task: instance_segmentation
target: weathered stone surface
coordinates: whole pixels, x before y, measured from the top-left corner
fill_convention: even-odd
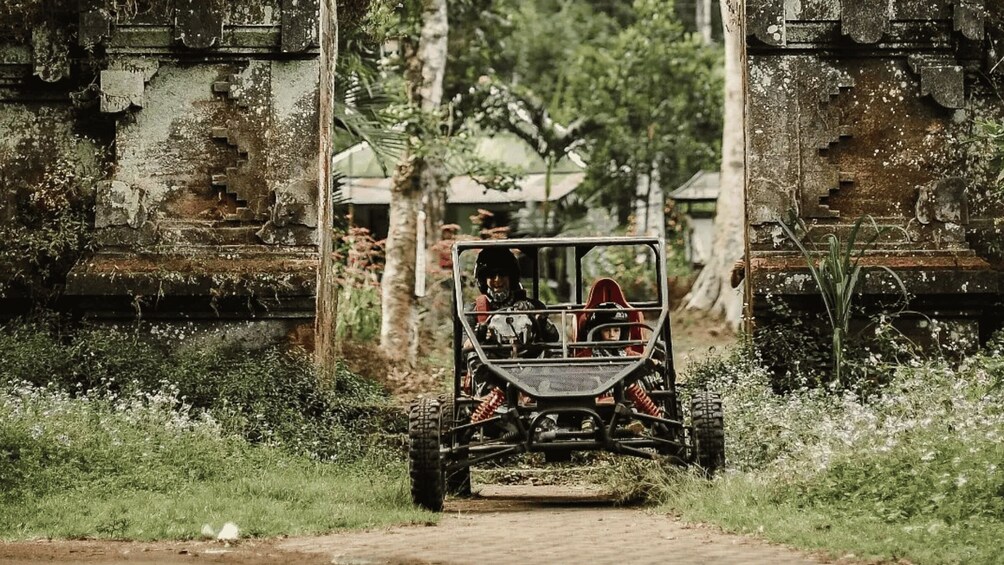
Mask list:
[[[982,39],[984,35],[984,29],[985,11],[984,0],[957,0],[954,4],[954,29],[961,32],[967,38],[975,41]]]
[[[811,248],[829,233],[847,242],[857,218],[870,215],[881,231],[875,232],[868,221],[857,236],[869,246],[865,257],[869,266],[888,266],[901,276],[914,298],[911,306],[928,315],[947,315],[966,328],[977,323],[981,337],[1001,326],[1004,315],[1004,235],[1004,202],[993,190],[998,169],[971,142],[975,124],[982,120],[1004,121],[1004,109],[995,93],[1004,88],[1004,69],[995,46],[1004,35],[1004,8],[973,0],[897,0],[878,2],[859,0],[790,0],[784,3],[784,43],[760,37],[767,20],[776,16],[776,2],[749,1],[747,112],[747,207],[752,309],[756,316],[766,315],[766,296],[803,303],[819,291],[809,279],[804,259],[776,224],[793,214],[810,229],[803,242]],[[864,299],[899,292],[880,277],[870,277],[863,287]],[[948,301],[954,305],[949,315],[942,306]]]
[[[101,205],[95,220],[95,227],[99,229],[111,226],[126,225],[131,228],[140,228],[147,220],[147,211],[143,201],[141,191],[134,190],[127,183],[120,181],[104,181],[98,184],[98,193],[97,198]]]
[[[748,35],[752,35],[765,44],[776,46],[785,45],[786,41],[785,16],[784,0],[747,0],[747,18],[746,27]]]
[[[207,49],[218,45],[223,33],[223,24],[224,8],[221,0],[175,0],[176,4],[175,13],[175,37],[186,47],[192,49]]]
[[[100,142],[113,150],[89,173],[97,182],[95,216],[97,253],[71,271],[66,291],[91,318],[126,319],[142,313],[163,319],[278,318],[293,320],[298,328],[313,317],[318,225],[318,0],[148,0],[116,4],[114,18],[106,0],[77,0],[55,27],[33,26],[30,40],[0,49],[0,150],[3,174],[35,174],[7,157],[46,138],[49,129],[69,147],[98,153],[93,141],[75,141],[73,131],[94,128],[103,134]],[[58,85],[41,89],[32,74]],[[0,200],[0,220],[7,213],[6,194]]]
[[[832,0],[785,0],[785,19],[790,20],[813,21],[840,21],[840,2]]]
[[[926,225],[934,221],[964,225],[969,224],[969,210],[966,181],[958,177],[952,177],[919,188],[916,212],[917,220]]]
[[[144,74],[139,71],[115,70],[103,70],[100,74],[100,106],[101,112],[108,113],[122,112],[134,107],[142,107],[144,103]]]
[[[867,44],[878,42],[889,27],[890,12],[888,3],[882,2],[877,2],[873,0],[841,0],[841,11],[842,33],[851,37],[855,42]]]
[[[301,52],[311,47],[317,47],[319,26],[319,0],[282,0],[282,17],[281,48],[282,52]]]
[[[965,104],[964,76],[962,67],[957,65],[926,65],[921,70],[921,94],[930,96],[943,107],[955,109],[963,108]]]
[[[761,224],[785,218],[792,212],[806,218],[836,216],[825,204],[831,193],[840,188],[841,172],[827,157],[828,150],[846,136],[847,130],[841,122],[841,116],[833,101],[843,90],[853,86],[853,80],[838,69],[812,58],[795,56],[773,62],[753,55],[749,91],[749,119],[752,126],[749,135],[751,170],[763,170],[770,175],[751,176],[749,190],[756,205],[748,210],[749,223]]]

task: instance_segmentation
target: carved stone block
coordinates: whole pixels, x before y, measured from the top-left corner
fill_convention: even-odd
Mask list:
[[[184,46],[193,49],[207,49],[219,45],[223,32],[223,21],[224,11],[221,0],[176,0],[175,23],[175,36]]]
[[[931,96],[937,103],[946,108],[959,109],[965,107],[965,98],[964,75],[962,67],[957,65],[938,65],[936,66],[924,66],[921,70],[921,94]]]
[[[144,107],[144,89],[145,77],[143,72],[138,70],[117,70],[112,69],[100,71],[100,110],[104,113],[116,113],[125,111],[133,107]]]
[[[812,21],[838,21],[840,18],[840,2],[836,0],[808,0],[792,1],[790,0],[785,2],[785,20]]]
[[[785,8],[783,0],[747,0],[747,35],[753,35],[766,45],[777,46],[785,45],[786,41],[785,20]]]
[[[954,21],[954,29],[961,32],[967,38],[974,41],[982,40],[984,34],[984,29],[985,11],[984,0],[955,0],[953,17]]]
[[[920,187],[918,191],[918,198],[916,206],[916,217],[918,221],[925,225],[937,222],[965,225],[969,224],[969,208],[966,181],[960,177],[950,177],[931,184]]]
[[[850,36],[856,43],[869,44],[877,43],[888,29],[890,20],[889,5],[885,2],[877,2],[873,0],[841,0],[841,14],[842,34]]]
[[[319,24],[319,0],[282,0],[281,47],[282,52],[301,52],[317,45]]]

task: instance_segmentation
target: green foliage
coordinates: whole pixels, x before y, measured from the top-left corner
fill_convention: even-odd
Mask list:
[[[336,256],[339,268],[337,279],[338,283],[338,305],[336,327],[336,336],[340,341],[349,340],[368,342],[379,338],[381,319],[380,296],[380,278],[384,259],[383,242],[377,242],[365,228],[350,228],[347,234],[340,238]]]
[[[531,2],[504,1],[499,3],[473,2],[469,8],[479,16],[454,25],[465,47],[451,51],[447,77],[448,90],[455,98],[454,110],[458,121],[474,117],[492,127],[532,133],[546,132],[539,115],[568,125],[575,135],[565,136],[588,155],[587,178],[580,192],[598,196],[601,205],[619,210],[621,223],[626,223],[639,177],[656,168],[665,187],[680,184],[700,168],[717,168],[721,132],[722,64],[720,49],[703,46],[674,19],[672,2],[664,0],[640,0],[628,5],[581,1],[536,0]],[[543,142],[532,141],[542,154],[563,155],[574,146],[559,146],[538,135]],[[494,88],[494,98],[484,96]]]
[[[722,107],[723,93],[722,56],[720,48],[703,46],[697,38],[686,32],[672,14],[671,3],[664,0],[636,0],[633,5],[638,18],[632,24],[621,29],[607,41],[583,46],[578,54],[570,85],[575,100],[574,115],[594,119],[603,127],[588,140],[589,166],[584,186],[586,192],[597,195],[604,206],[617,207],[624,221],[641,176],[657,171],[663,187],[678,186],[699,169],[718,169],[722,128]]]
[[[292,533],[321,533],[335,528],[367,526],[427,519],[410,505],[399,451],[404,419],[379,386],[339,367],[334,385],[320,379],[306,354],[274,349],[258,352],[217,347],[191,347],[170,351],[141,330],[87,329],[70,336],[58,334],[42,323],[0,327],[0,538],[19,538],[45,536],[135,538],[196,538],[202,523],[237,522],[246,534],[259,536]]]
[[[0,146],[0,187],[6,192],[6,201],[0,201],[0,216],[5,216],[5,221],[0,224],[0,237],[5,243],[0,249],[0,297],[14,293],[26,295],[35,306],[46,306],[59,296],[66,275],[79,257],[90,247],[96,182],[101,176],[96,155],[87,153],[86,149],[71,151],[61,145],[55,133],[38,131],[30,141],[24,141],[15,147]],[[89,140],[79,138],[76,142],[80,148],[92,147]]]
[[[988,120],[983,120],[976,123],[976,131],[972,143],[977,145],[988,157],[988,165],[992,170],[995,183],[994,192],[998,199],[1004,199],[1004,123]]]
[[[804,257],[811,276],[820,292],[832,331],[831,342],[832,381],[845,388],[849,384],[842,373],[844,363],[846,340],[849,332],[855,297],[862,278],[861,259],[883,233],[871,216],[862,216],[855,221],[845,243],[833,234],[825,234],[823,241],[824,251],[820,254],[809,250],[793,228],[781,220],[778,224]],[[876,267],[888,273],[900,291],[905,302],[908,297],[908,293],[901,279],[888,267],[880,265]],[[860,245],[857,240],[860,229],[866,219],[871,223],[872,235]],[[806,231],[805,226],[801,224],[802,232]]]
[[[138,334],[106,329],[84,330],[72,339],[58,340],[39,327],[15,326],[0,330],[0,383],[13,387],[21,383],[36,387],[46,387],[75,396],[87,395],[101,398],[159,393],[165,390],[174,391],[193,411],[206,414],[220,424],[223,434],[240,436],[249,441],[277,446],[291,453],[304,454],[321,459],[353,460],[365,454],[374,434],[401,431],[401,418],[376,384],[362,380],[340,366],[334,387],[320,380],[310,360],[305,354],[274,349],[250,355],[247,351],[221,348],[191,348],[169,353],[150,339],[140,340]]]
[[[952,365],[941,359],[897,358],[890,380],[864,395],[808,387],[779,394],[772,391],[771,376],[750,347],[698,366],[687,382],[717,389],[723,396],[730,472],[709,483],[677,475],[648,480],[648,498],[658,500],[691,519],[711,521],[736,531],[751,532],[800,546],[890,558],[893,554],[917,562],[995,563],[998,557],[995,539],[1004,531],[1004,476],[1000,469],[1004,431],[1004,390],[996,386],[1004,374],[1001,344],[994,342],[986,350]]]
[[[335,466],[266,446],[255,446],[227,432],[219,422],[185,403],[174,388],[152,393],[71,395],[61,391],[21,385],[0,387],[0,538],[85,537],[140,539],[197,538],[204,522],[219,527],[225,521],[237,522],[244,536],[321,533],[343,527],[363,527],[431,519],[411,506],[404,483],[405,471],[401,461],[379,455]]]

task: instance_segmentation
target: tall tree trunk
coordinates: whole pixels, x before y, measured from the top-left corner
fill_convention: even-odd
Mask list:
[[[318,213],[318,252],[319,258],[316,288],[315,328],[315,362],[324,377],[334,380],[337,357],[335,344],[337,301],[338,294],[335,281],[335,270],[332,259],[332,231],[333,223],[331,166],[334,80],[337,56],[337,12],[335,0],[323,0],[320,4],[320,64],[319,87]]]
[[[416,297],[416,265],[417,253],[427,253],[416,248],[418,217],[428,187],[422,185],[431,177],[427,171],[429,164],[424,158],[417,155],[415,143],[429,143],[430,139],[421,139],[410,142],[395,170],[391,195],[385,269],[381,284],[382,312],[380,346],[389,358],[414,362],[417,354],[418,311]],[[441,103],[445,70],[448,26],[446,0],[422,0],[422,27],[417,49],[411,41],[404,41],[403,52],[406,63],[405,73],[410,105],[424,114],[439,113]],[[436,135],[416,127],[417,135]]]
[[[722,150],[721,187],[718,199],[711,256],[695,282],[693,289],[683,300],[685,308],[706,311],[714,316],[723,317],[736,329],[741,321],[742,309],[742,295],[731,288],[728,282],[735,262],[742,257],[744,246],[745,202],[745,145],[744,126],[742,0],[720,0],[724,32],[725,62],[725,93]]]

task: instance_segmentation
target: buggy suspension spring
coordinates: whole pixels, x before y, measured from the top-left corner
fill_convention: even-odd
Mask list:
[[[501,406],[505,399],[505,395],[501,388],[495,387],[484,400],[480,403],[471,416],[471,423],[478,423],[489,418],[494,415],[495,411]]]
[[[633,383],[625,391],[627,395],[639,411],[654,417],[660,417],[661,415],[659,408],[641,386],[637,383]]]

